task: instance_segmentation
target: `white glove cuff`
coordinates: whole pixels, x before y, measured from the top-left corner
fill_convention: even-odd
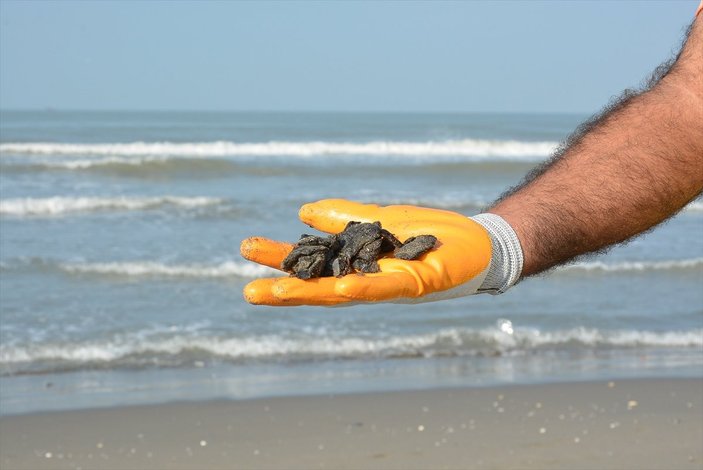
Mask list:
[[[510,225],[500,216],[489,213],[482,213],[470,218],[486,229],[490,236],[492,244],[492,256],[489,270],[477,293],[489,293],[495,295],[503,293],[518,281],[522,272],[523,264],[523,252],[517,235]]]

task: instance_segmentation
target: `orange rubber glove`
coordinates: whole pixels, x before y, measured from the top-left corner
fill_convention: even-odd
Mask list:
[[[367,274],[350,274],[341,278],[325,277],[306,280],[289,277],[258,279],[244,287],[244,296],[249,303],[279,306],[312,305],[331,305],[387,301],[409,303],[424,302],[458,297],[477,293],[489,271],[495,244],[494,237],[479,223],[458,213],[442,210],[403,205],[381,207],[338,199],[330,199],[304,205],[299,212],[300,219],[309,226],[328,233],[342,232],[349,221],[371,222],[380,221],[382,226],[402,241],[410,237],[425,234],[433,234],[438,240],[436,247],[415,260],[410,261],[387,257],[378,260],[380,272]],[[247,259],[279,270],[281,262],[293,248],[293,244],[252,236],[241,243],[241,255]],[[485,289],[496,294],[506,290],[502,288]],[[518,279],[514,274],[511,285]],[[520,270],[522,256],[520,251]]]

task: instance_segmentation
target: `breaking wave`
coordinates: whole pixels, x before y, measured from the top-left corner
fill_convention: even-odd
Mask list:
[[[37,164],[41,166],[48,168],[60,168],[64,169],[75,170],[113,166],[139,166],[153,164],[160,164],[168,162],[170,158],[163,156],[159,157],[143,157],[139,158],[121,157],[109,157],[97,159],[85,159],[54,161],[44,161]]]
[[[93,263],[83,262],[61,262],[39,258],[19,259],[3,262],[0,266],[0,270],[7,271],[28,269],[49,272],[61,272],[73,275],[137,278],[178,278],[205,279],[238,277],[243,278],[255,278],[276,275],[282,275],[280,271],[248,261],[225,261],[218,264],[168,264],[146,261]]]
[[[566,266],[558,269],[557,272],[637,272],[660,271],[673,271],[696,270],[703,268],[703,258],[690,258],[692,259],[653,261],[628,261],[615,263],[595,262],[584,262]]]
[[[515,354],[538,350],[584,350],[593,348],[612,349],[651,348],[703,348],[703,330],[677,331],[601,330],[581,327],[566,330],[542,331],[532,328],[516,329],[510,334],[497,328],[471,329],[450,328],[423,334],[383,337],[346,336],[322,334],[305,334],[293,335],[269,334],[241,337],[228,337],[197,333],[154,333],[136,332],[99,340],[59,343],[44,342],[27,345],[0,345],[0,370],[3,375],[94,368],[175,367],[190,367],[196,362],[215,360],[228,362],[261,361],[287,362],[327,359],[406,358],[473,356]]]
[[[185,278],[223,278],[234,277],[255,278],[273,275],[281,275],[281,272],[255,263],[229,261],[214,265],[195,264],[171,265],[154,262],[127,262],[59,264],[58,268],[66,273],[76,274],[135,277],[162,277]]]
[[[0,152],[15,155],[101,156],[114,157],[235,157],[239,156],[252,157],[273,157],[280,156],[308,158],[322,156],[371,156],[375,157],[394,156],[428,158],[440,156],[471,157],[481,159],[500,157],[507,159],[544,158],[553,153],[559,143],[547,141],[532,142],[509,140],[490,140],[465,139],[461,140],[429,141],[422,142],[400,141],[342,142],[316,141],[301,142],[287,141],[275,141],[255,143],[241,143],[225,141],[180,143],[164,142],[103,143],[97,144],[73,143],[0,143]]]
[[[25,198],[0,200],[0,214],[15,216],[57,216],[65,214],[106,211],[128,211],[149,210],[163,208],[184,208],[188,209],[223,204],[224,200],[217,198],[199,197],[160,196],[162,197],[114,197],[110,198],[80,197]]]

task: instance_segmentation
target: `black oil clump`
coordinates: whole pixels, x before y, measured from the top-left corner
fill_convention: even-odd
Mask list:
[[[437,240],[433,235],[419,235],[421,236],[412,237],[406,240],[402,245],[394,251],[394,256],[397,258],[407,260],[412,260],[434,247]]]
[[[374,273],[380,270],[377,261],[384,254],[394,252],[395,257],[406,260],[413,260],[434,247],[437,240],[433,235],[422,235],[410,238],[403,244],[387,230],[383,229],[380,222],[366,223],[350,221],[341,233],[325,237],[303,234],[291,252],[282,262],[281,269],[301,279],[332,276],[339,277],[355,272]]]

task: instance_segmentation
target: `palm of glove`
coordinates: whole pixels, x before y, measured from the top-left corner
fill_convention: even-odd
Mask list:
[[[249,303],[282,306],[307,305],[331,305],[359,302],[397,301],[417,302],[462,296],[462,286],[476,290],[489,266],[491,255],[490,238],[483,227],[461,214],[442,210],[403,205],[381,207],[376,205],[362,204],[340,199],[330,199],[304,205],[300,210],[300,219],[310,226],[326,233],[340,233],[349,221],[371,222],[380,221],[385,228],[402,240],[415,236],[431,233],[438,238],[437,247],[416,260],[409,261],[393,258],[383,258],[377,261],[382,272],[362,275],[352,274],[340,278],[326,277],[305,280],[289,277],[258,279],[248,284],[244,290],[244,296]],[[294,245],[253,236],[241,242],[241,254],[252,261],[278,269],[282,261]]]

